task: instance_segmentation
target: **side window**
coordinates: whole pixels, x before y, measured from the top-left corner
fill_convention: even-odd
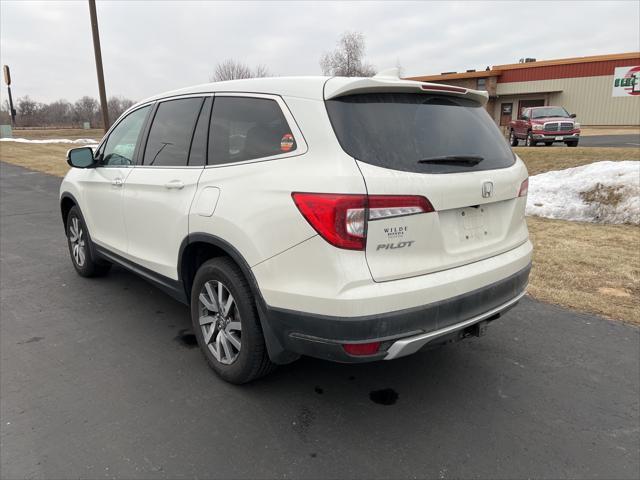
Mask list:
[[[119,123],[110,134],[100,153],[102,165],[117,166],[125,166],[134,164],[134,154],[137,141],[147,116],[150,110],[150,106],[146,106],[132,112]]]
[[[212,101],[212,97],[207,97],[201,109],[193,137],[190,150],[188,164],[190,166],[203,166],[206,164],[207,148],[207,141],[209,129],[209,123]]]
[[[188,98],[165,101],[159,104],[149,132],[143,159],[143,165],[154,166],[186,166],[195,125],[201,109],[203,98]]]
[[[243,161],[271,156],[294,151],[297,147],[294,137],[277,101],[269,99],[242,97],[223,97],[215,97],[213,108],[211,126],[209,137],[209,164],[222,164]]]

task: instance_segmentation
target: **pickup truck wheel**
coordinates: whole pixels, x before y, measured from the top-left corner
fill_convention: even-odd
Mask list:
[[[272,371],[275,366],[269,359],[254,299],[247,281],[238,267],[230,258],[220,257],[205,261],[198,270],[193,281],[191,296],[191,314],[194,331],[199,345],[210,367],[225,381],[235,384],[243,384],[263,376]]]
[[[528,132],[525,142],[525,145],[528,147],[532,147],[536,146],[537,142],[534,140],[531,132]]]
[[[578,141],[572,141],[570,142],[566,142],[566,145],[569,147],[577,147],[578,145]]]
[[[509,142],[512,147],[518,146],[518,140],[513,130],[511,130],[509,136]]]
[[[93,258],[91,239],[88,230],[78,207],[73,205],[68,214],[66,225],[68,246],[72,262],[75,269],[78,274],[84,277],[96,277],[106,275],[109,271],[111,267],[110,263],[97,259]]]

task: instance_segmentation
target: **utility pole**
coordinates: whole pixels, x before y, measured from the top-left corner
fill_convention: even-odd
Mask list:
[[[89,0],[89,5],[93,40],[95,59],[97,72],[100,100],[105,133],[109,128],[109,120],[105,87],[103,69],[100,43],[96,7],[95,0]]]
[[[15,127],[16,110],[15,109],[13,103],[11,88],[11,79],[10,70],[8,65],[4,65],[3,69],[4,75],[5,84],[7,85],[10,114],[12,123],[12,127]]]

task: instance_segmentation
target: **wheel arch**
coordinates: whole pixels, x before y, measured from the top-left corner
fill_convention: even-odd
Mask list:
[[[79,204],[75,197],[69,192],[64,192],[61,196],[60,201],[60,205],[62,220],[66,232],[67,223],[67,219],[69,212],[73,206],[77,206],[79,208]]]
[[[239,268],[249,284],[252,293],[254,297],[269,357],[274,363],[281,364],[289,363],[297,359],[299,355],[286,350],[273,331],[267,315],[267,306],[250,266],[238,249],[225,240],[214,235],[199,232],[189,234],[181,243],[178,261],[178,274],[187,299],[190,303],[191,293],[191,288],[195,274],[200,263],[217,256],[228,256]]]
[[[240,252],[231,244],[225,240],[214,235],[202,232],[190,233],[181,243],[178,261],[178,274],[184,287],[187,298],[190,298],[191,292],[191,286],[199,265],[212,258],[224,256],[229,257],[238,266],[248,282],[255,299],[262,305],[264,305],[264,301],[254,275],[248,263]]]

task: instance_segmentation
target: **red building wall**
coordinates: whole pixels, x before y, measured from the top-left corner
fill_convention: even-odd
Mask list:
[[[566,78],[612,75],[616,67],[640,65],[640,58],[629,59],[601,61],[560,65],[552,65],[537,67],[533,67],[518,69],[503,70],[501,74],[498,78],[499,83],[517,82]]]

